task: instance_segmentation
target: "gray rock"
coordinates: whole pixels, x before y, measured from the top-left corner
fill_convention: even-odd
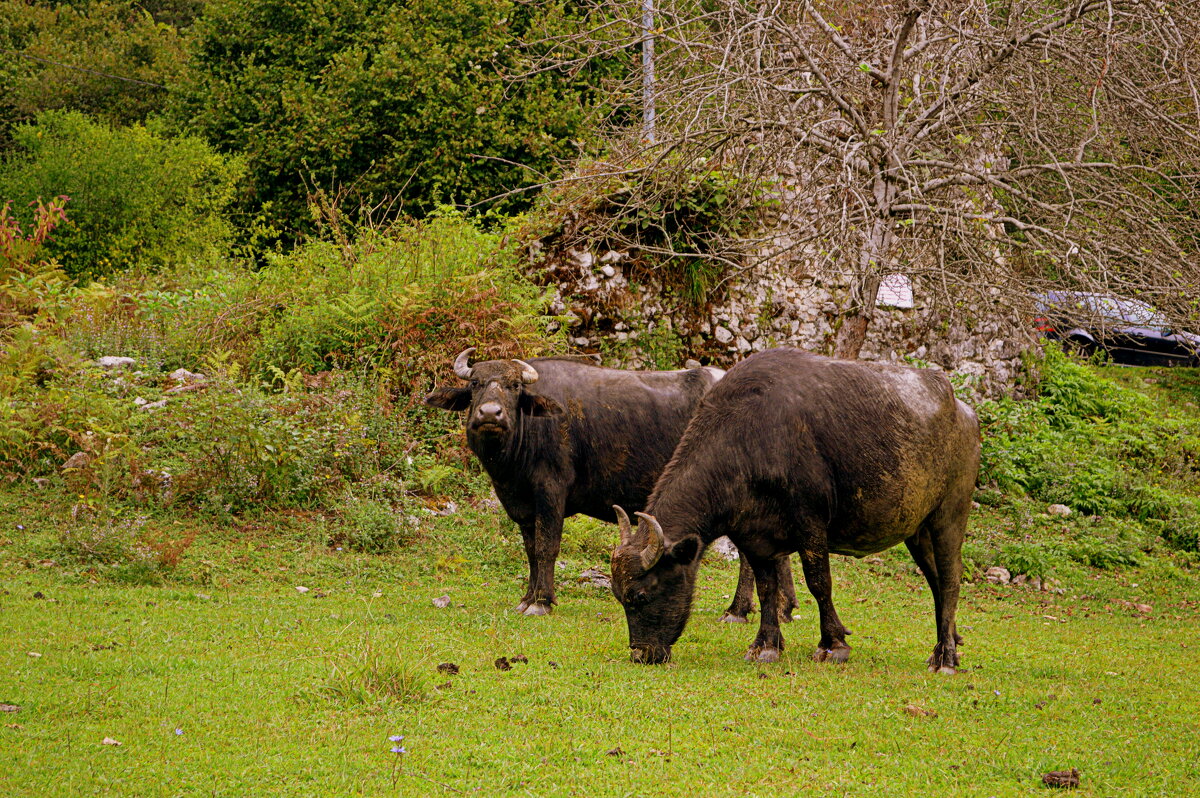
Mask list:
[[[1052,504],[1047,508],[1047,512],[1052,515],[1057,516],[1066,517],[1072,514],[1071,508],[1061,504]]]
[[[143,404],[139,407],[139,410],[149,412],[158,410],[166,407],[168,400],[166,399],[162,399],[155,402],[151,402]]]
[[[734,334],[726,328],[722,326],[717,326],[714,331],[714,337],[722,344],[727,344],[734,340]]]
[[[447,595],[442,595],[442,596],[432,599],[433,606],[437,608],[442,609],[449,607],[451,603],[451,598]]]
[[[191,372],[186,369],[181,368],[169,373],[169,378],[177,382],[196,382],[203,381],[207,379],[205,375],[201,373],[195,373]]]
[[[685,361],[684,367],[688,369],[695,369],[701,367],[701,363],[694,359],[689,359]]]
[[[74,454],[64,462],[60,468],[64,470],[69,469],[79,469],[86,468],[91,463],[91,457],[88,453],[80,451]]]
[[[616,273],[615,269],[610,265],[606,265],[608,264],[602,266],[600,271],[605,277],[610,278],[614,277]]]

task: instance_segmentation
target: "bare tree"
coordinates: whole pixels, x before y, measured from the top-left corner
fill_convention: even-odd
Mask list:
[[[639,126],[623,119],[613,126],[609,161],[591,174],[633,176],[615,210],[663,206],[699,168],[737,176],[738,209],[769,196],[785,202],[775,225],[791,228],[791,240],[850,287],[835,354],[855,358],[864,342],[882,276],[899,270],[912,275],[949,306],[968,291],[1020,306],[1032,292],[1053,287],[1136,296],[1152,302],[1176,323],[1195,326],[1200,315],[1200,20],[1191,4],[1131,0],[667,0],[656,7],[655,143],[644,140]],[[594,8],[585,31],[551,49],[557,64],[614,54],[637,43],[644,30],[639,2],[617,0]],[[604,235],[675,254],[744,263],[748,253],[770,251],[763,242],[712,234],[703,246],[676,247],[677,237],[646,238],[617,215]],[[628,87],[614,87],[615,96],[635,97],[640,75],[632,69]]]

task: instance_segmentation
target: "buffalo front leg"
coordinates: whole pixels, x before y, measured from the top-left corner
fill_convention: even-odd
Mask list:
[[[832,582],[827,548],[823,545],[817,546],[811,545],[799,551],[806,583],[818,606],[821,636],[813,659],[818,662],[844,663],[849,659],[850,649],[844,638],[849,633],[840,620],[832,602]]]
[[[528,573],[527,588],[521,600],[515,608],[516,612],[524,614],[533,601],[535,588],[538,578],[538,553],[536,545],[536,522],[520,523],[521,533],[528,564]]]
[[[781,597],[780,584],[780,559],[772,557],[767,558],[755,558],[750,561],[757,587],[761,609],[759,631],[745,657],[748,661],[767,662],[776,662],[785,646],[780,628]]]
[[[754,573],[747,558],[743,554],[740,558],[739,574],[736,590],[731,603],[721,618],[721,622],[736,623],[748,623],[747,615],[752,611],[752,596],[755,586]]]
[[[561,545],[562,527],[563,520],[561,503],[545,499],[538,503],[535,520],[532,526],[532,543],[522,528],[530,563],[530,584],[526,596],[518,610],[529,616],[549,615],[555,602],[555,568]]]

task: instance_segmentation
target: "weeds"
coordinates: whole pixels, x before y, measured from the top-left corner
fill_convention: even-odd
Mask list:
[[[424,669],[406,663],[402,650],[383,652],[368,637],[352,652],[328,656],[329,675],[318,685],[300,692],[301,697],[311,702],[329,702],[344,708],[363,706],[383,710],[393,705],[419,702],[425,698],[429,688]]]

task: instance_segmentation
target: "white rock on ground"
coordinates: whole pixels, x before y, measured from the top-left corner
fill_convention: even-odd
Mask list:
[[[736,560],[740,559],[740,555],[736,547],[728,537],[722,536],[715,541],[710,547],[710,550],[715,552],[719,556],[726,560]]]
[[[120,356],[104,356],[97,359],[96,363],[102,367],[110,370],[126,368],[134,366],[136,362],[133,358]]]

